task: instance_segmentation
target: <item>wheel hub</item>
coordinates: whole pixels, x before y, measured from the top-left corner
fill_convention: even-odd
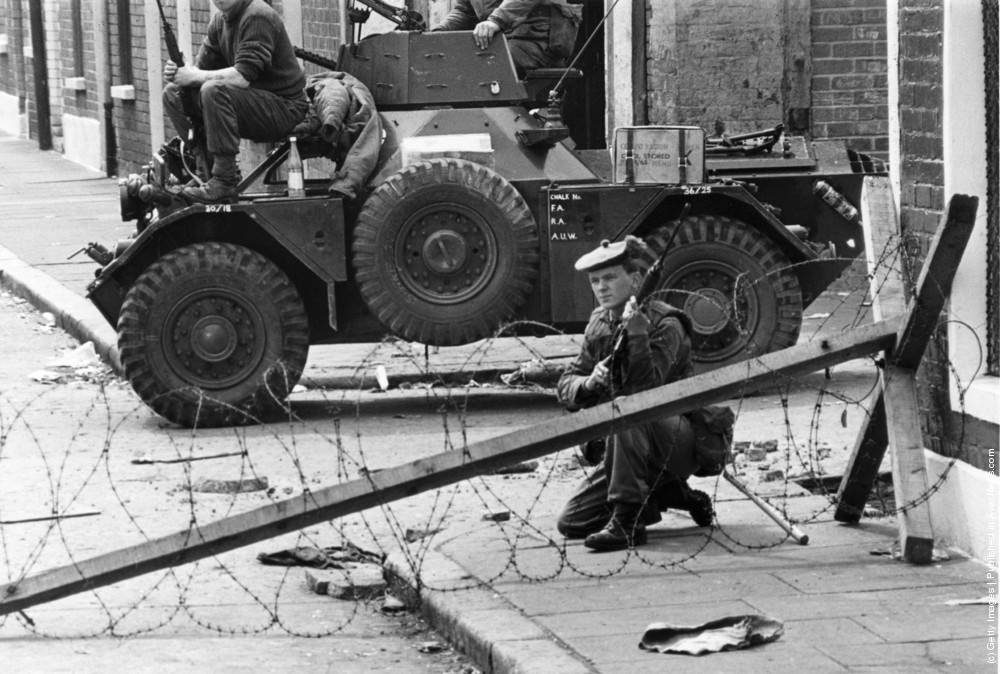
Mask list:
[[[207,362],[222,362],[235,351],[238,340],[237,332],[234,326],[227,318],[220,316],[208,316],[198,320],[193,327],[191,333],[191,349],[199,357]]]
[[[711,335],[723,329],[729,320],[729,316],[726,310],[728,303],[727,298],[718,290],[714,288],[704,288],[694,294],[690,295],[684,306],[684,310],[692,320],[695,332],[705,335]]]
[[[468,246],[465,239],[458,233],[450,229],[444,229],[435,232],[427,237],[422,250],[425,264],[432,270],[440,274],[448,274],[460,268],[466,262]]]
[[[709,260],[690,264],[678,270],[667,279],[664,284],[670,291],[667,302],[683,308],[693,324],[692,344],[698,361],[713,362],[728,359],[747,347],[752,329],[759,319],[758,301],[753,288],[739,281],[741,272],[720,261]]]
[[[418,298],[436,304],[457,304],[479,293],[492,279],[498,260],[497,244],[489,226],[479,214],[458,204],[438,204],[422,209],[413,215],[401,229],[396,246],[396,263],[403,284]]]
[[[255,371],[263,357],[265,344],[263,319],[259,311],[241,295],[228,289],[213,288],[196,291],[177,303],[168,315],[164,327],[167,358],[175,372],[185,381],[205,389],[223,389],[243,381]]]

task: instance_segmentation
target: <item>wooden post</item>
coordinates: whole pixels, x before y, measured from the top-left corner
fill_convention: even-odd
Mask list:
[[[933,546],[929,504],[923,497],[928,489],[915,378],[915,373],[950,292],[953,279],[974,225],[978,198],[955,194],[951,200],[922,267],[911,309],[900,329],[894,348],[887,352],[873,413],[861,431],[838,494],[840,501],[835,516],[838,521],[857,522],[874,481],[887,443],[893,447],[892,466],[895,498],[899,512],[900,543],[904,559],[914,563],[930,563]],[[898,309],[905,301],[902,271],[898,263],[885,265],[884,273],[873,268],[875,293],[873,308],[876,320],[884,318],[889,309]],[[892,198],[885,178],[866,178],[865,186],[874,202]],[[873,241],[894,221],[876,218],[866,221],[866,230],[873,230]],[[868,259],[880,248],[873,248]],[[878,413],[884,408],[884,417]]]
[[[813,341],[636,394],[496,437],[389,469],[371,473],[369,477],[329,487],[233,516],[32,576],[0,586],[0,615],[172,566],[184,564],[345,515],[493,471],[502,466],[542,456],[633,424],[680,413],[737,396],[774,382],[776,377],[795,377],[892,346],[901,322],[896,318],[825,339]]]

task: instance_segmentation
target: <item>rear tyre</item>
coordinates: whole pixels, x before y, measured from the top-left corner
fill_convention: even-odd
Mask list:
[[[163,417],[185,426],[215,426],[247,423],[265,417],[278,410],[301,375],[307,357],[309,340],[308,320],[298,292],[285,274],[271,261],[246,247],[222,243],[198,243],[169,252],[144,271],[127,293],[118,321],[119,349],[126,376],[142,400]]]
[[[379,186],[366,201],[354,231],[352,256],[360,291],[369,309],[387,329],[407,340],[442,346],[465,344],[491,335],[502,321],[511,317],[527,298],[538,272],[538,236],[535,222],[522,197],[507,180],[485,166],[458,159],[436,159],[406,167]]]
[[[665,258],[657,297],[685,311],[693,322],[692,354],[697,371],[703,371],[794,345],[799,335],[802,316],[802,299],[798,281],[782,251],[764,235],[742,221],[725,216],[699,215],[684,218]],[[659,255],[664,250],[675,226],[675,222],[659,228],[645,240]]]

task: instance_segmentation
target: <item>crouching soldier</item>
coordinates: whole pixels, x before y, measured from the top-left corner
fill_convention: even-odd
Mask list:
[[[577,261],[574,268],[587,274],[599,307],[590,315],[581,352],[559,380],[557,392],[561,403],[571,410],[606,402],[617,396],[631,394],[679,380],[691,374],[690,319],[681,311],[652,297],[638,308],[633,297],[639,288],[645,271],[641,265],[648,250],[640,240],[631,236],[618,243],[606,242]],[[687,487],[687,478],[700,469],[695,450],[695,433],[686,415],[678,415],[619,429],[606,440],[603,463],[580,485],[559,516],[558,529],[567,538],[585,538],[584,545],[596,551],[619,550],[646,543],[646,526],[661,520],[660,510],[678,508],[687,510],[698,526],[711,526],[714,515],[710,496]],[[619,334],[624,334],[621,347],[614,353]]]

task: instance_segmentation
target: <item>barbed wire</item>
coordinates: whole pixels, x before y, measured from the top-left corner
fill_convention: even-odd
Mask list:
[[[503,325],[494,335],[451,355],[446,368],[434,363],[443,351],[387,337],[348,369],[352,387],[296,389],[281,405],[279,418],[249,419],[250,424],[231,428],[181,428],[160,420],[106,369],[19,394],[0,393],[0,566],[8,584],[67,563],[83,575],[83,562],[97,554],[151,541],[172,532],[184,532],[189,545],[203,541],[202,528],[213,521],[291,499],[316,507],[316,489],[363,479],[375,491],[378,471],[440,452],[466,453],[479,440],[563,414],[554,403],[554,378],[582,344],[582,338],[533,321]],[[709,492],[719,514],[710,527],[691,529],[670,513],[662,526],[676,529],[673,535],[618,554],[593,557],[555,531],[555,512],[577,483],[600,473],[572,446],[540,458],[520,472],[489,473],[273,538],[266,547],[285,550],[346,548],[371,552],[370,560],[400,554],[420,590],[457,591],[509,580],[543,584],[565,576],[611,579],[635,565],[652,570],[682,569],[715,545],[731,554],[750,554],[786,544],[790,535],[743,511],[729,507],[738,500],[720,478],[697,478],[694,485]],[[126,637],[165,630],[181,619],[213,633],[249,635],[274,630],[315,639],[344,631],[367,605],[383,601],[380,595],[324,603],[323,620],[289,609],[308,595],[296,566],[263,566],[243,547],[87,593],[83,603],[97,616],[84,625],[46,624],[50,614],[30,609],[0,618],[0,636],[15,623],[18,629],[45,638]],[[842,472],[855,435],[867,421],[879,391],[880,360],[873,354],[812,377],[789,377],[776,370],[765,388],[747,388],[728,402],[736,414],[736,448],[725,468],[797,525],[817,524],[838,504],[831,480]],[[877,256],[872,274],[851,265],[804,318],[800,342],[848,331],[872,320],[868,297],[892,270],[913,269],[912,246],[899,238]],[[483,548],[467,581],[442,583],[423,571],[431,553],[471,537]],[[746,365],[760,367],[742,297],[779,271],[756,278],[740,275],[725,303],[716,306],[747,343]],[[954,457],[924,492],[898,503],[877,479],[865,516],[897,517],[925,503],[944,486],[955,463]],[[944,368],[956,383],[961,407],[970,376],[946,359],[945,326],[976,332],[954,317],[942,322],[923,368]],[[416,375],[388,386],[374,374],[387,365]],[[507,369],[507,376],[477,382],[479,372]],[[684,300],[685,291],[671,290],[657,296]],[[212,481],[225,483],[221,493],[206,491]],[[964,424],[955,434],[960,449],[965,441]],[[211,604],[197,600],[210,587]],[[64,387],[74,387],[68,409]],[[557,339],[555,355],[544,345]],[[359,567],[347,567],[348,582]]]

